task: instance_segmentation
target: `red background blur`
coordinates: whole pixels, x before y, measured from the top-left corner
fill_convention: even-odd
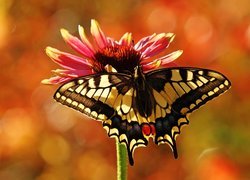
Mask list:
[[[107,137],[106,131],[102,128],[101,123],[91,120],[81,114],[59,104],[52,99],[53,94],[58,87],[39,84],[41,80],[50,76],[50,70],[58,67],[45,54],[44,50],[47,45],[69,52],[73,52],[65,44],[59,32],[59,28],[65,28],[76,35],[78,23],[84,27],[89,36],[90,19],[94,18],[99,22],[106,35],[119,39],[126,32],[132,32],[136,41],[144,36],[154,33],[167,32],[173,32],[177,36],[165,54],[181,48],[185,53],[176,62],[181,66],[191,66],[202,67],[217,70],[226,75],[232,81],[232,87],[229,91],[192,114],[189,126],[184,128],[177,141],[179,153],[179,159],[175,160],[170,149],[167,145],[155,146],[151,141],[147,148],[140,148],[135,151],[135,165],[129,168],[129,179],[174,179],[201,180],[205,179],[224,180],[250,179],[250,58],[250,11],[249,0],[220,0],[214,1],[186,0],[137,0],[91,0],[72,1],[64,0],[0,0],[0,80],[1,84],[0,95],[0,179],[13,180],[27,180],[31,179],[42,180],[95,179],[116,179],[116,163],[115,140]]]

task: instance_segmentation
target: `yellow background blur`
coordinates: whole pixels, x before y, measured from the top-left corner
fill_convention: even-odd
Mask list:
[[[80,0],[76,1],[62,0],[0,0],[0,131],[0,180],[47,180],[116,179],[116,164],[115,139],[109,139],[101,124],[55,102],[52,97],[57,87],[41,85],[39,81],[50,76],[50,70],[58,67],[45,55],[44,48],[49,45],[68,52],[72,52],[60,36],[59,29],[64,27],[77,36],[77,24],[82,25],[89,36],[90,19],[94,18],[99,22],[106,35],[119,39],[127,31],[132,32],[136,42],[144,36],[154,33],[171,32],[176,33],[176,38],[169,48],[165,53],[180,49],[184,50],[184,54],[176,62],[181,66],[189,66],[202,67],[217,70],[226,75],[232,82],[232,87],[229,91],[192,114],[189,126],[184,128],[177,141],[179,153],[179,158],[175,160],[170,149],[167,145],[156,146],[151,141],[147,148],[140,148],[135,151],[135,165],[129,168],[129,179],[158,180],[162,179],[191,180],[225,180],[250,179],[250,47],[250,9],[249,0],[203,0],[154,0]]]

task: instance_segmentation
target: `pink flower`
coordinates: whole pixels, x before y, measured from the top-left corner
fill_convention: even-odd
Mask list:
[[[182,54],[181,50],[176,51],[154,60],[151,57],[155,56],[167,48],[174,38],[174,34],[170,33],[153,34],[150,36],[144,37],[135,44],[132,38],[132,34],[127,32],[123,35],[119,41],[113,40],[112,38],[105,36],[96,20],[91,20],[91,33],[96,44],[96,48],[90,43],[85,34],[83,27],[79,26],[78,28],[80,39],[71,35],[66,29],[61,29],[61,33],[64,39],[74,50],[78,52],[81,56],[77,56],[69,53],[63,52],[57,49],[51,47],[47,47],[46,50],[47,55],[55,62],[63,68],[51,71],[56,75],[48,79],[44,79],[41,83],[50,84],[60,84],[81,76],[89,75],[95,73],[106,72],[107,65],[111,65],[117,72],[129,73],[133,73],[136,66],[140,65],[145,73],[146,72],[156,68],[163,67],[177,58]]]

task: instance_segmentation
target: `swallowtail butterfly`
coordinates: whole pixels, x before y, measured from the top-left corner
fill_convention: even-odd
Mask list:
[[[176,68],[166,68],[151,71],[147,73],[143,73],[140,66],[136,66],[133,74],[129,73],[120,73],[113,71],[100,73],[77,78],[66,83],[59,88],[54,96],[55,100],[61,103],[79,111],[97,120],[101,121],[109,136],[118,138],[119,142],[125,144],[128,152],[129,160],[130,164],[133,165],[133,153],[136,148],[142,146],[147,146],[149,138],[152,137],[156,145],[168,143],[177,159],[176,137],[180,134],[180,130],[182,126],[189,123],[188,116],[189,114],[210,100],[225,92],[230,86],[230,81],[223,75],[214,71],[205,69],[180,67]]]

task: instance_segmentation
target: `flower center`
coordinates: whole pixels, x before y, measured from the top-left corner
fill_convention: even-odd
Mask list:
[[[133,49],[133,47],[127,46],[117,45],[113,45],[115,46],[109,46],[99,50],[95,55],[95,62],[93,62],[94,65],[93,70],[97,72],[103,72],[105,71],[104,67],[108,64],[115,68],[118,72],[128,73],[132,73],[134,72],[134,68],[139,65],[140,57],[141,59],[141,54]]]

